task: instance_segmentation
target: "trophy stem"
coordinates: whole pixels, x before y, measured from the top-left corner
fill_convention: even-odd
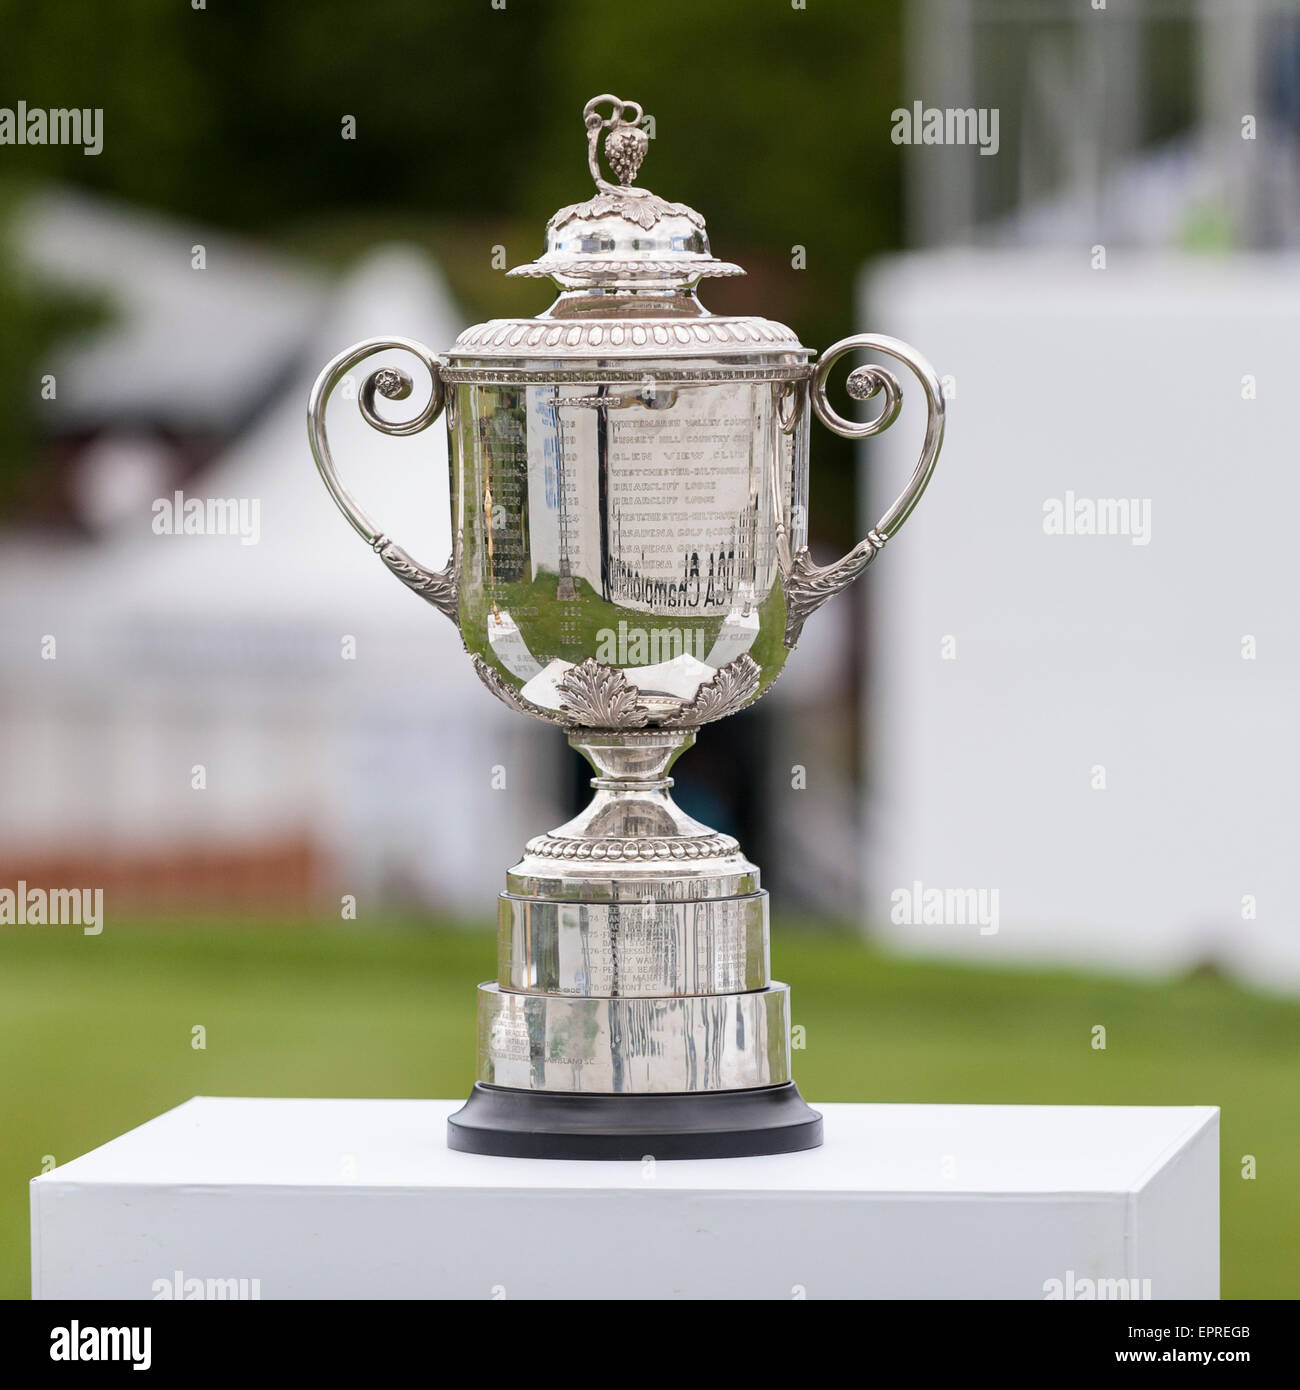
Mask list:
[[[573,819],[549,833],[552,839],[603,841],[606,858],[612,841],[627,842],[694,840],[717,836],[713,830],[683,813],[670,796],[675,781],[668,773],[679,757],[695,743],[695,730],[666,730],[650,732],[611,732],[579,729],[569,733],[569,744],[588,761],[596,775],[590,781],[594,794],[591,802]]]

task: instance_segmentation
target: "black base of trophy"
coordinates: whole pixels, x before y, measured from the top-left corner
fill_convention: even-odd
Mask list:
[[[458,1151],[509,1157],[591,1160],[690,1159],[741,1157],[786,1153],[819,1147],[823,1141],[822,1116],[805,1103],[793,1081],[781,1085],[749,1090],[682,1094],[600,1095],[527,1091],[477,1083],[464,1107],[448,1119],[448,1147]]]

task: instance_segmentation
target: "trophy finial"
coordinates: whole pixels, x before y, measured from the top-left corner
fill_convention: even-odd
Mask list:
[[[688,292],[704,277],[743,275],[743,268],[712,256],[703,216],[685,203],[671,202],[634,183],[652,137],[653,123],[639,104],[606,92],[587,101],[582,114],[587,134],[589,170],[595,186],[594,196],[558,209],[548,221],[543,253],[537,260],[510,269],[508,275],[551,278],[562,291],[577,289],[652,290],[681,287]]]
[[[640,126],[644,111],[638,102],[628,102],[608,93],[591,99],[584,108],[584,123],[588,132],[589,168],[598,189],[612,192],[617,186],[629,191],[648,148],[648,136]],[[601,174],[598,159],[599,136],[602,129],[608,130],[604,145],[606,159],[619,180],[619,185],[610,184]],[[613,108],[611,116],[603,117],[597,108],[607,105]]]

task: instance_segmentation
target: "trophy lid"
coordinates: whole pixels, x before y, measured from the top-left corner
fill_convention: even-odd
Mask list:
[[[649,145],[641,105],[604,93],[588,102],[583,114],[588,137],[588,163],[597,191],[593,198],[560,209],[548,221],[544,253],[537,259],[507,272],[516,277],[550,277],[563,290],[587,289],[636,290],[688,289],[702,278],[743,275],[743,268],[712,256],[703,216],[686,204],[670,202],[632,184]],[[604,129],[604,157],[620,182],[611,184],[601,174],[598,146]],[[611,116],[600,115],[603,107],[613,107]]]

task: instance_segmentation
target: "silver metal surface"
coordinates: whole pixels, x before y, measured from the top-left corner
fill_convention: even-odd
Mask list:
[[[501,982],[480,988],[480,1079],[503,1087],[631,1093],[770,1086],[789,1079],[788,992],[767,982],[767,910],[759,873],[734,840],[689,817],[672,801],[670,767],[702,726],[748,708],[773,686],[810,613],[864,571],[912,511],[930,479],[944,434],[943,394],[930,364],[897,339],[866,334],[835,343],[816,366],[791,328],[763,317],[710,315],[695,294],[702,278],[744,273],[713,255],[702,215],[633,184],[649,145],[639,104],[603,93],[582,112],[594,196],[560,209],[549,221],[542,255],[510,274],[552,278],[560,293],[538,317],[499,319],[465,329],[442,360],[406,338],[369,339],[339,355],[319,377],[309,405],[309,440],[324,482],[347,519],[401,580],[455,620],[481,683],[510,709],[562,727],[595,770],[592,802],[569,822],[531,840],[507,876],[501,921]],[[407,400],[415,388],[408,374],[390,366],[369,375],[358,396],[363,418],[383,433],[415,435],[443,412],[448,427],[454,555],[444,570],[427,570],[383,535],[338,480],[325,432],[325,406],[338,381],[373,353],[392,348],[412,354],[429,375],[430,400],[416,416],[394,423],[379,414],[379,400]],[[809,421],[862,440],[889,428],[903,407],[898,378],[874,363],[848,374],[849,396],[881,401],[876,418],[855,424],[831,408],[826,379],[839,357],[861,348],[903,363],[920,383],[928,414],[922,454],[904,490],[860,544],[832,566],[812,563],[807,534]]]
[[[538,318],[496,319],[463,330],[451,351],[456,358],[475,359],[481,364],[471,380],[491,379],[496,359],[516,359],[525,364],[535,361],[546,374],[567,373],[562,379],[577,379],[580,373],[594,380],[608,380],[609,366],[594,364],[586,369],[574,365],[572,353],[595,357],[616,355],[619,361],[665,359],[654,375],[660,380],[688,381],[711,380],[707,373],[721,368],[743,374],[767,369],[780,376],[799,380],[812,374],[806,363],[808,352],[788,326],[753,316],[735,317],[706,314],[691,296],[667,296],[640,304],[616,306],[583,294],[564,294],[548,312]],[[448,368],[449,381],[465,381],[467,368]],[[700,359],[717,358],[717,366],[705,366]],[[755,355],[780,354],[775,362]],[[647,374],[643,366],[634,367],[637,377]],[[676,360],[683,357],[694,360],[692,365]]]
[[[499,984],[507,991],[566,995],[641,997],[734,993],[762,989],[769,983],[767,894],[762,892],[744,897],[671,902],[591,903],[501,895],[499,902]]]
[[[883,393],[883,409],[875,419],[861,423],[849,422],[832,409],[826,393],[826,379],[833,364],[847,352],[855,350],[880,351],[906,364],[921,384],[927,406],[927,424],[920,457],[904,489],[860,544],[834,564],[822,566],[813,563],[806,546],[780,533],[777,538],[787,606],[786,646],[794,648],[806,618],[826,601],[843,590],[860,575],[911,514],[928,485],[942,444],[945,424],[945,404],[939,379],[928,361],[902,341],[883,335],[863,334],[841,340],[828,349],[814,371],[812,381],[812,405],[819,419],[830,429],[848,438],[865,439],[881,432],[895,422],[902,405],[902,392],[896,377],[887,369],[874,365],[856,368],[846,383],[852,397],[863,401]]]
[[[468,651],[520,698],[516,706],[545,719],[609,729],[698,726],[742,707],[767,692],[784,663],[785,600],[777,537],[805,543],[807,416],[789,432],[778,423],[777,407],[791,383],[745,379],[692,382],[689,389],[667,390],[652,361],[629,376],[654,398],[631,405],[609,380],[616,368],[601,367],[604,384],[582,381],[467,385],[447,368],[459,571],[459,622]],[[591,402],[592,395],[610,394],[608,406]],[[707,688],[725,671],[724,690]]]
[[[588,166],[597,194],[587,201],[562,208],[549,220],[544,254],[536,261],[508,272],[513,276],[550,277],[563,288],[661,289],[693,284],[703,277],[744,275],[742,267],[712,257],[702,215],[684,204],[669,202],[633,184],[649,144],[646,132],[639,127],[643,117],[641,105],[605,93],[588,102],[582,116],[588,135]],[[603,130],[605,157],[620,181],[616,184],[603,178],[598,151]],[[605,107],[613,108],[609,116],[600,114]]]
[[[747,896],[759,891],[759,871],[741,852],[737,842],[686,815],[672,799],[670,768],[695,739],[693,730],[655,730],[614,733],[587,729],[570,732],[569,742],[595,769],[592,801],[569,822],[529,842],[523,858],[507,874],[507,892],[515,896],[590,903],[684,902]]]
[[[479,1082],[523,1089],[602,1093],[675,1093],[743,1089],[781,1084],[790,1079],[789,990],[777,981],[764,990],[748,993],[667,998],[582,998],[504,992],[492,981],[479,986]]]
[[[824,383],[831,367],[845,353],[856,350],[880,351],[907,365],[922,386],[927,410],[926,430],[920,457],[903,491],[877,522],[872,531],[885,542],[894,536],[913,511],[929,483],[942,445],[945,425],[945,404],[941,384],[931,364],[903,341],[881,334],[862,334],[841,340],[827,349],[813,374],[813,403],[818,416],[831,430],[851,438],[864,438],[879,433],[894,422],[901,407],[901,389],[892,373],[877,366],[859,367],[850,374],[847,388],[855,399],[870,399],[883,388],[886,402],[882,414],[875,420],[859,425],[844,419],[829,406]]]
[[[326,432],[326,410],[331,394],[343,378],[359,364],[381,351],[404,350],[418,359],[430,376],[430,398],[424,409],[407,421],[386,421],[375,409],[375,392],[389,399],[405,400],[414,388],[409,376],[392,368],[382,368],[368,376],[358,397],[362,416],[371,427],[391,436],[408,436],[421,432],[438,417],[444,406],[444,390],[439,365],[427,348],[413,340],[395,337],[366,339],[341,353],[322,370],[313,387],[308,403],[308,434],[313,456],[328,491],[343,515],[390,569],[405,584],[454,621],[457,615],[458,574],[454,557],[443,570],[431,570],[419,564],[402,548],[388,539],[344,487],[337,474]]]

